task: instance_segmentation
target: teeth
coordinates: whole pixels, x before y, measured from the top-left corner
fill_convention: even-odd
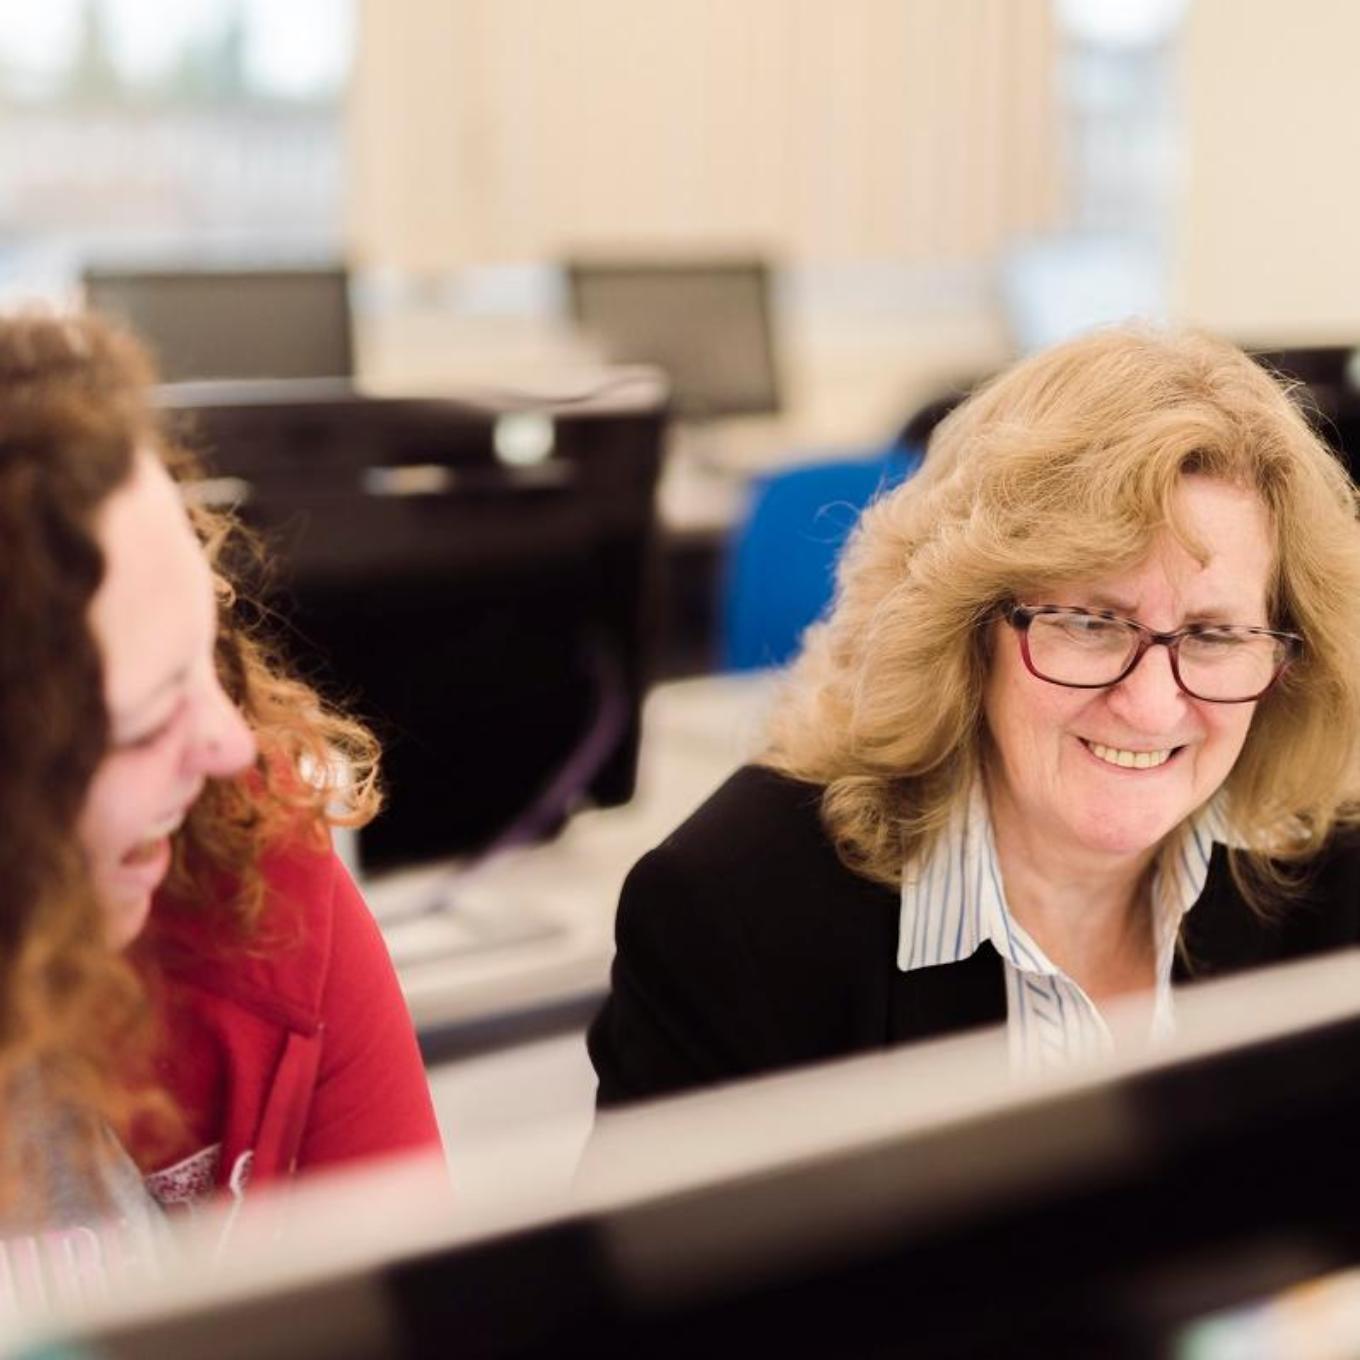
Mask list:
[[[1156,767],[1165,763],[1173,753],[1174,748],[1157,751],[1134,751],[1108,747],[1094,742],[1087,742],[1088,749],[1102,761],[1124,768],[1147,769]]]

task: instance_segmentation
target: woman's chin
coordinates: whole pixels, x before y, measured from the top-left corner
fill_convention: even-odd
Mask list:
[[[1169,765],[1158,770],[1132,772],[1083,769],[1084,782],[1071,788],[1081,790],[1080,801],[1066,820],[1077,840],[1090,851],[1112,857],[1137,857],[1155,848],[1196,806],[1186,778],[1187,771]]]
[[[1075,830],[1075,839],[1090,853],[1113,859],[1134,859],[1154,851],[1176,823],[1168,821],[1164,810],[1158,809],[1146,815],[1113,814],[1084,820]]]
[[[145,927],[150,911],[152,895],[149,891],[104,905],[106,940],[110,947],[117,951],[121,951],[133,943]]]
[[[170,865],[170,848],[168,837],[139,849],[138,853],[123,859],[95,885],[104,916],[106,941],[113,949],[122,950],[138,937],[146,923],[154,893],[164,879]]]

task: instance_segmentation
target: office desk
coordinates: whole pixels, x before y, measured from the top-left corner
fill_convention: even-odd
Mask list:
[[[657,843],[754,749],[777,680],[764,674],[701,677],[658,686],[646,701],[637,795],[626,807],[577,814],[554,841],[474,868],[447,863],[386,875],[364,884],[365,894],[382,924],[428,1057],[443,1058],[580,1022],[604,995],[612,952],[612,925],[619,889],[632,862]],[[443,909],[428,909],[442,898]]]

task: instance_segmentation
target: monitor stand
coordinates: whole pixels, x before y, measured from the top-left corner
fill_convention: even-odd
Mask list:
[[[585,730],[525,807],[478,854],[454,861],[439,870],[430,885],[412,892],[403,905],[394,904],[376,914],[394,962],[399,966],[455,956],[498,950],[564,935],[563,928],[513,900],[479,898],[476,879],[510,852],[549,840],[562,829],[624,737],[630,714],[626,681],[619,661],[603,646],[592,653],[594,707]]]

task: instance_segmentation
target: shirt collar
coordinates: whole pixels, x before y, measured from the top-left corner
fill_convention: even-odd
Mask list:
[[[945,828],[924,856],[907,864],[903,871],[897,965],[904,972],[965,960],[986,940],[1017,969],[1051,974],[1057,970],[1012,917],[1004,897],[983,781],[973,778],[967,796],[956,805]],[[1152,890],[1154,937],[1159,975],[1169,967],[1181,921],[1203,892],[1215,842],[1234,844],[1222,794],[1218,794],[1171,834],[1158,855]]]

